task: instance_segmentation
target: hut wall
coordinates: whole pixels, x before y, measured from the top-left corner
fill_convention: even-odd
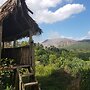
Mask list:
[[[21,65],[25,64],[26,65],[33,65],[32,62],[33,61],[30,59],[33,59],[29,57],[31,56],[33,52],[31,51],[30,53],[29,49],[30,51],[29,46],[24,46],[26,47],[13,48],[6,48],[2,50],[2,58],[6,58],[15,59],[16,63]]]

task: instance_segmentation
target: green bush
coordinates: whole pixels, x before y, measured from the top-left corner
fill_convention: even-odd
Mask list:
[[[0,70],[0,80],[1,84],[0,82],[0,88],[2,88],[2,90],[6,90],[4,89],[8,90],[12,90],[10,88],[8,88],[12,86],[11,77],[10,76],[14,74],[14,71],[13,70],[5,69],[5,68],[9,67],[13,67],[11,66],[16,65],[15,60],[14,59],[10,59],[4,58],[6,59],[1,59],[0,69],[1,68],[2,68],[4,69]]]
[[[86,52],[84,51],[86,50],[81,51],[77,50],[77,51],[73,50],[69,51],[64,49],[60,49],[53,47],[45,48],[40,46],[40,50],[39,47],[39,45],[37,50],[36,48],[35,56],[36,56],[35,60],[36,58],[36,76],[37,76],[39,81],[41,82],[41,86],[42,90],[67,90],[67,87],[69,83],[68,81],[73,81],[71,80],[75,79],[80,76],[81,79],[80,84],[80,90],[90,90],[90,62],[88,57],[90,57],[90,54],[86,55],[88,54],[81,54],[84,52],[82,51]],[[54,71],[57,71],[60,70],[61,73],[59,73]],[[66,74],[62,75],[62,74],[65,70]],[[53,72],[56,72],[55,73],[52,77]],[[85,58],[85,60],[81,60],[83,59]],[[42,54],[40,53],[41,51],[42,53]],[[63,72],[61,72],[62,69]],[[39,54],[38,52],[39,49]],[[78,51],[79,51],[80,52],[76,52]]]

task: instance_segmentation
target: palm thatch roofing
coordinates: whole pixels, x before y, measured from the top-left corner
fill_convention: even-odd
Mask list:
[[[19,39],[24,37],[28,37],[29,35],[29,31],[33,34],[31,35],[36,35],[37,33],[40,34],[42,33],[42,31],[34,20],[29,16],[28,12],[30,12],[32,14],[34,13],[30,10],[28,8],[26,4],[25,0],[7,0],[0,8],[0,26],[1,24],[3,28],[2,33],[2,41],[7,42]]]

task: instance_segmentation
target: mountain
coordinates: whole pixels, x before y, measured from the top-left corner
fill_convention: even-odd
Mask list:
[[[77,41],[71,39],[63,38],[58,38],[54,39],[48,39],[43,42],[42,43],[43,46],[51,47],[49,46],[62,47],[69,46],[76,43]]]
[[[67,46],[64,48],[71,49],[77,49],[81,50],[79,49],[84,50],[90,51],[90,39],[86,40],[83,40],[79,41],[76,43],[72,45],[68,46]]]
[[[87,49],[88,50],[89,49],[90,51],[90,39],[86,39],[77,41],[75,40],[64,38],[58,38],[54,39],[48,39],[43,42],[42,43],[43,46],[48,46],[46,47],[54,46],[58,48],[62,48],[75,49]]]
[[[84,39],[80,41],[78,42],[85,42],[90,43],[90,39]]]

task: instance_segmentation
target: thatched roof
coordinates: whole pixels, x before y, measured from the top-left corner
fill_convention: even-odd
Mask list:
[[[0,23],[3,27],[2,41],[11,41],[19,39],[27,36],[28,38],[29,34],[29,30],[32,34],[32,35],[36,35],[37,33],[40,34],[42,33],[41,29],[40,29],[34,20],[29,16],[28,12],[30,12],[32,14],[34,13],[30,10],[28,8],[25,2],[25,0],[7,0],[0,8]]]

